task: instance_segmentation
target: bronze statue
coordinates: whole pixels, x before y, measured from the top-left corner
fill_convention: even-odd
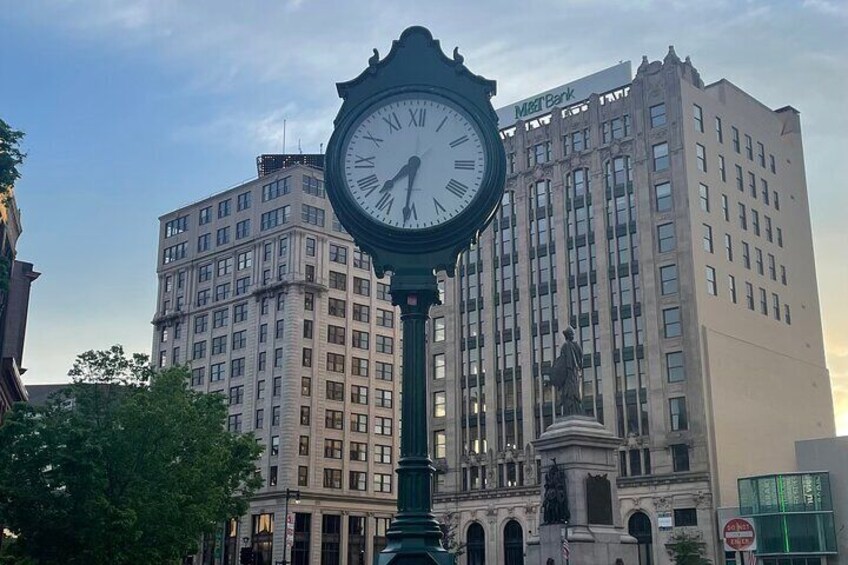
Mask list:
[[[543,524],[562,524],[567,523],[570,519],[570,511],[568,505],[566,477],[554,459],[546,474],[545,479],[543,505]]]
[[[583,352],[579,345],[574,342],[574,329],[569,327],[563,332],[566,340],[561,349],[560,354],[552,366],[550,380],[553,385],[557,390],[557,406],[561,416],[584,415],[580,391],[583,371]]]

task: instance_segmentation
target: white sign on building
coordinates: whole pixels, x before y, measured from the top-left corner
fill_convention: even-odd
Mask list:
[[[603,94],[628,85],[632,80],[631,61],[626,61],[566,84],[553,88],[542,93],[519,101],[497,110],[498,126],[501,129],[509,127],[519,120],[528,120],[546,114],[556,107],[563,108],[587,99],[592,94]]]

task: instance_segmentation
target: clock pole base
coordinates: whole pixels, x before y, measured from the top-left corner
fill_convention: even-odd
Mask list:
[[[455,565],[455,559],[454,555],[441,548],[420,548],[396,548],[398,549],[387,548],[375,556],[374,565]]]

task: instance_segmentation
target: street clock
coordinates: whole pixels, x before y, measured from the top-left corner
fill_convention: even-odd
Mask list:
[[[432,511],[433,467],[428,448],[428,405],[426,365],[426,324],[431,306],[439,301],[435,271],[444,270],[453,277],[458,256],[489,223],[502,197],[505,173],[505,156],[497,128],[497,117],[490,101],[495,92],[495,83],[469,72],[456,48],[449,59],[427,29],[419,26],[405,30],[382,61],[375,49],[367,69],[353,80],[336,85],[343,102],[325,155],[326,189],[338,218],[360,248],[370,254],[377,277],[391,271],[391,303],[400,308],[403,334],[403,357],[401,458],[398,463],[398,510],[386,535],[388,544],[375,561],[378,565],[448,565],[454,563],[453,556],[441,545],[442,531]]]
[[[495,92],[495,83],[469,72],[455,49],[453,58],[446,57],[428,30],[419,26],[406,29],[382,61],[375,51],[367,69],[353,81],[338,84],[338,92],[344,100],[327,149],[326,168],[327,191],[339,219],[361,247],[372,255],[377,273],[403,271],[405,267],[444,269],[453,275],[457,254],[471,243],[490,220],[502,196],[505,172],[505,158],[497,127],[497,117],[489,101]]]

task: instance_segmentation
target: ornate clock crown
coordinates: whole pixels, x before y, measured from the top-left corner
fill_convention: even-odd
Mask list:
[[[419,86],[423,89],[434,86],[456,91],[458,82],[464,85],[463,97],[484,115],[497,122],[497,116],[488,100],[496,94],[496,82],[470,72],[463,64],[464,59],[455,47],[452,59],[445,55],[440,46],[440,42],[434,39],[429,30],[420,26],[414,26],[406,29],[397,40],[393,41],[389,54],[380,61],[378,49],[369,60],[369,66],[357,77],[349,81],[337,83],[338,94],[344,101],[335,121],[336,126],[345,114],[372,97],[374,93],[401,87],[409,88]]]

